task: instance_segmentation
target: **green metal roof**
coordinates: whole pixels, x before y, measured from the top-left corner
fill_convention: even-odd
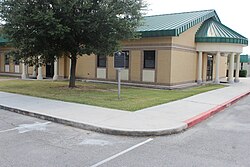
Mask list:
[[[0,37],[0,46],[6,45],[9,41],[9,40],[2,37]]]
[[[211,19],[206,20],[199,29],[196,34],[195,41],[198,42],[203,42],[222,43],[230,43],[243,44],[247,45],[248,43],[248,39],[231,29],[214,19],[213,18],[209,18]]]
[[[136,30],[140,33],[141,33],[142,37],[149,37],[170,36],[177,36],[188,29],[208,19],[213,17],[215,19],[220,22],[220,20],[218,16],[215,11],[216,10],[205,10],[201,11],[187,12],[182,13],[166,14],[162,15],[148,16],[144,17],[143,23],[145,23]]]
[[[240,55],[240,62],[243,63],[249,63],[250,61],[250,57],[247,55]]]

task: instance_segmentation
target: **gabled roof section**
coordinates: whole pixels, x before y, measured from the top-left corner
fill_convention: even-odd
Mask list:
[[[183,32],[196,25],[208,19],[213,17],[215,19],[219,22],[220,22],[220,20],[218,16],[215,11],[216,10],[205,10],[201,11],[187,12],[182,13],[166,14],[162,15],[148,16],[144,17],[143,23],[145,23],[140,27],[136,30],[140,33],[141,33],[142,37],[149,37],[170,36],[178,36]]]
[[[207,20],[206,20],[199,29],[196,34],[195,41],[198,42],[220,43],[229,43],[242,44],[247,45],[248,43],[248,39],[226,26],[216,20],[212,18],[211,18]]]

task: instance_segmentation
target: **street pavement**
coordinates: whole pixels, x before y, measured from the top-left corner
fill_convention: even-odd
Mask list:
[[[111,134],[138,136],[163,135],[177,133],[187,129],[202,121],[216,113],[224,109],[250,93],[250,78],[242,79],[240,83],[234,84],[224,88],[203,93],[180,100],[144,109],[134,112],[130,112],[93,106],[46,99],[14,94],[2,92],[0,92],[0,108],[36,117],[47,120],[88,130]]]
[[[198,167],[202,166],[207,167],[247,167],[250,163],[250,97],[248,96],[223,111],[182,133],[167,136],[155,137],[133,137],[109,135],[93,132],[58,124],[52,122],[18,114],[0,109],[0,167],[97,167],[156,167],[184,167],[182,166]]]

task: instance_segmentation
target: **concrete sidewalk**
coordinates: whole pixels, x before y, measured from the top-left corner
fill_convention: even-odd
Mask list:
[[[0,108],[52,121],[88,130],[111,134],[138,136],[161,135],[176,133],[180,132],[198,123],[229,106],[241,98],[250,94],[250,78],[242,79],[240,83],[234,84],[228,87],[204,93],[180,100],[148,108],[134,112],[130,112],[79,104],[46,99],[8,93],[0,92]]]

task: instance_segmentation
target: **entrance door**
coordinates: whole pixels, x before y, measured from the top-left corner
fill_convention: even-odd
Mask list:
[[[54,75],[54,63],[47,63],[46,66],[46,78],[52,78]]]
[[[206,77],[207,81],[212,81],[213,79],[213,56],[209,55],[208,54],[207,63],[207,79]]]

